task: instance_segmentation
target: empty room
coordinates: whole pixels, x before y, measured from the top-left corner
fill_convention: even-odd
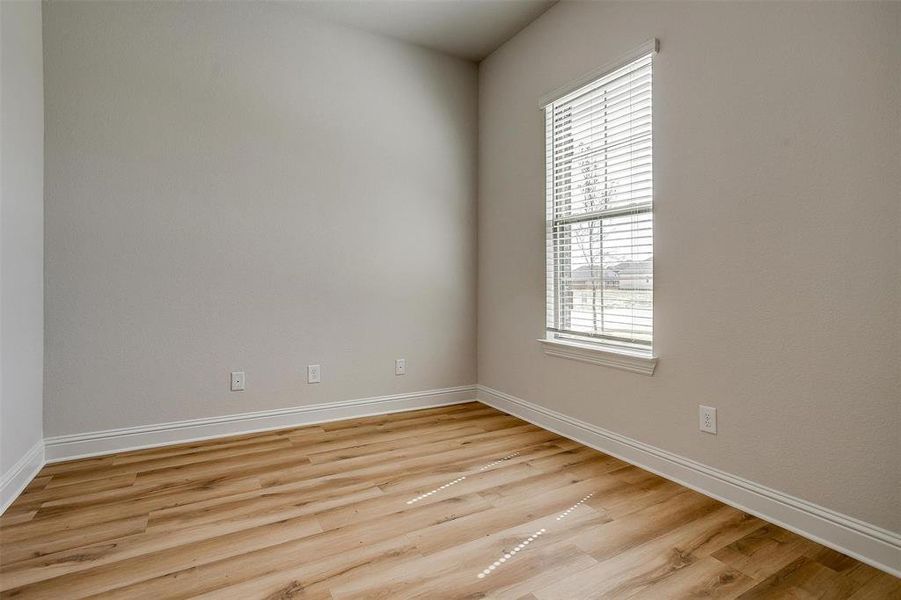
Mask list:
[[[0,599],[496,599],[529,600],[713,598],[823,600],[901,599],[901,1],[319,0],[0,0]]]

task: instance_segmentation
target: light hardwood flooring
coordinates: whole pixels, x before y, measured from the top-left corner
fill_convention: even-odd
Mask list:
[[[901,598],[899,579],[635,467],[480,404],[472,403],[124,453],[46,466],[0,519],[0,587],[3,598],[275,598],[506,598],[535,600],[589,598]]]

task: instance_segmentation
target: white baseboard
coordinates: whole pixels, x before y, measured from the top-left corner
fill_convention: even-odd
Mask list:
[[[901,578],[901,535],[705,465],[698,462],[612,432],[488,387],[478,385],[478,398],[483,403],[650,471],[846,554]]]
[[[37,441],[19,461],[0,476],[0,516],[21,493],[45,464],[45,454],[43,441]]]
[[[476,387],[471,385],[303,406],[173,422],[45,438],[46,461],[50,463],[131,450],[258,432],[375,415],[470,402],[475,401]]]

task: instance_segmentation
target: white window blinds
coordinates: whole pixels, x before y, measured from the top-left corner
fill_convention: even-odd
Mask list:
[[[546,105],[547,224],[547,337],[599,344],[610,349],[651,355],[653,335],[652,136],[652,63],[654,47],[642,51],[638,57]]]

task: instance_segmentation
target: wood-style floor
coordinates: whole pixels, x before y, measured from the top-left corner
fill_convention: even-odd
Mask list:
[[[118,598],[483,598],[548,599],[601,598],[901,598],[898,579],[678,485],[485,406],[473,403],[125,453],[46,466],[0,520],[0,580],[3,597],[70,599],[87,597]]]

